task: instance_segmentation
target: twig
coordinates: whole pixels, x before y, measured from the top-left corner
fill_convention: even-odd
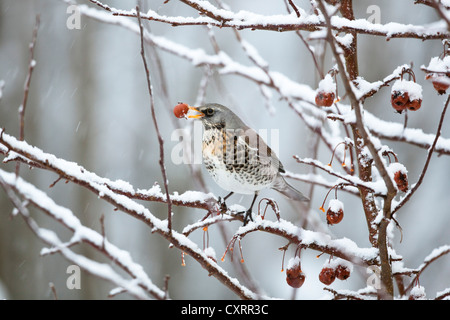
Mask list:
[[[392,210],[392,214],[396,213],[412,196],[415,193],[422,183],[428,168],[439,137],[440,137],[444,119],[448,106],[450,102],[450,95],[449,93],[440,118],[436,135],[432,145],[428,151],[428,154],[425,163],[424,167],[419,178],[417,182],[406,195],[396,207]]]
[[[425,259],[423,263],[416,269],[414,273],[415,275],[408,286],[405,289],[405,291],[409,291],[415,284],[417,280],[422,273],[431,263],[435,261],[439,258],[450,253],[450,246],[445,245],[441,247],[434,249],[432,253],[427,257]],[[436,254],[433,253],[436,252]]]
[[[166,193],[166,199],[168,207],[168,228],[171,233],[172,227],[172,205],[168,188],[168,181],[165,167],[164,158],[164,141],[160,133],[156,117],[154,103],[150,73],[145,56],[144,45],[144,31],[141,19],[139,6],[136,6],[136,15],[137,15],[140,32],[141,55],[145,69],[148,91],[150,97],[150,101],[151,113],[158,139],[160,151],[160,158],[159,162],[163,179],[163,182]]]
[[[35,21],[35,25],[33,31],[32,39],[29,45],[30,54],[28,66],[28,71],[27,76],[25,82],[23,99],[22,103],[19,108],[19,128],[20,132],[19,134],[19,138],[22,142],[24,140],[25,130],[25,112],[27,104],[28,99],[31,80],[31,77],[37,61],[34,60],[34,54],[37,37],[37,34],[40,22],[40,16],[36,15]],[[16,176],[19,176],[20,167],[20,163],[17,161],[15,170]]]

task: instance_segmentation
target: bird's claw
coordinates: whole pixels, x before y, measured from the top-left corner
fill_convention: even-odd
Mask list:
[[[249,221],[253,221],[252,214],[252,210],[250,209],[246,211],[240,211],[235,214],[242,215],[244,215],[243,222],[244,227]]]
[[[220,196],[218,200],[219,208],[219,213],[224,214],[227,212],[228,208],[225,202],[225,200],[223,200]]]

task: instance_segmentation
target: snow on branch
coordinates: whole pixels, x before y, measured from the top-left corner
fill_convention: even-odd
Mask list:
[[[168,229],[167,220],[161,220],[156,217],[145,207],[125,195],[129,193],[134,194],[134,188],[127,182],[120,180],[113,181],[100,177],[94,173],[88,171],[76,163],[65,160],[44,152],[38,148],[31,146],[24,141],[20,141],[2,131],[0,135],[0,151],[20,154],[21,158],[26,158],[28,164],[57,173],[59,177],[83,186],[93,192],[100,198],[110,203],[120,210],[142,221],[150,227],[154,233],[160,234],[174,246],[192,257],[214,277],[243,299],[255,299],[257,295],[239,283],[237,279],[230,277],[224,269],[208,257],[208,255],[186,236],[173,230]],[[194,192],[190,194],[172,197],[173,204],[189,203],[196,207],[203,200],[194,197],[203,194]],[[145,199],[150,199],[155,195],[163,202],[166,197],[162,195],[159,187],[153,187],[145,192],[141,192]],[[203,208],[209,208],[208,204],[203,202]]]
[[[334,139],[326,131],[321,121],[327,117],[328,113],[315,107],[315,90],[309,86],[295,82],[279,72],[264,70],[257,66],[247,66],[235,61],[223,51],[216,54],[209,54],[200,48],[192,49],[163,37],[154,35],[144,30],[144,40],[149,44],[169,53],[173,54],[189,61],[195,66],[201,66],[206,65],[213,68],[219,68],[219,74],[234,74],[248,79],[267,88],[271,88],[278,92],[284,100],[289,101],[292,107],[299,115],[311,131],[318,133],[330,150],[334,149],[338,139]],[[432,145],[435,135],[424,133],[422,129],[405,128],[403,123],[392,122],[383,120],[364,110],[364,119],[367,128],[373,136],[383,139],[405,142],[427,150]],[[80,13],[95,20],[123,27],[137,34],[140,32],[138,24],[128,18],[110,14],[109,11],[99,10],[83,5],[78,5]],[[392,81],[398,78],[403,69],[409,65],[401,65],[393,70],[393,72],[382,80],[371,83],[358,76],[353,88],[358,99],[364,100],[377,92]],[[450,155],[450,139],[440,137],[435,150],[439,154],[445,154]],[[351,117],[353,113],[349,105],[338,104],[341,112]],[[332,116],[343,119],[341,115]],[[258,55],[256,51],[252,56]]]
[[[68,209],[58,205],[42,191],[14,174],[0,169],[0,183],[6,190],[8,195],[18,211],[38,238],[53,247],[41,250],[42,255],[58,252],[70,261],[76,264],[88,272],[100,278],[107,280],[140,299],[148,299],[148,294],[157,299],[165,299],[165,292],[154,285],[141,266],[135,262],[127,251],[120,249],[111,243],[103,236],[97,232],[81,224],[80,220]],[[55,232],[38,226],[35,220],[31,218],[27,208],[11,194],[9,188],[22,198],[28,205],[32,204],[63,225],[72,231],[73,235],[68,242],[62,242]],[[133,278],[130,280],[125,279],[108,265],[97,262],[75,253],[69,248],[78,243],[87,243],[106,256],[113,262],[129,274]]]
[[[146,191],[135,192],[133,187],[129,183],[122,181],[113,181],[98,176],[75,163],[58,158],[11,136],[3,132],[0,135],[0,150],[18,154],[22,157],[27,159],[27,163],[56,173],[61,177],[85,187],[123,211],[145,222],[156,233],[160,234],[172,244],[195,259],[213,275],[221,280],[242,298],[254,298],[254,294],[238,283],[236,279],[230,278],[225,271],[207,256],[197,245],[187,238],[192,231],[222,221],[231,221],[237,219],[233,216],[226,215],[213,217],[185,227],[182,234],[175,231],[169,232],[167,221],[158,219],[145,207],[135,202],[125,195],[136,196],[140,199],[151,200],[153,196],[160,201],[164,201],[165,197],[158,186]],[[347,239],[333,239],[328,235],[299,228],[284,220],[273,222],[260,219],[245,227],[238,230],[235,236],[241,236],[257,230],[268,232],[282,237],[295,244],[344,258],[359,264],[376,264],[377,249],[373,248],[365,249],[358,248],[355,243]],[[74,238],[69,242],[88,241],[93,245],[101,247],[103,242],[99,235],[93,236],[85,236],[94,233],[78,226],[79,222],[69,210],[58,209],[67,215],[57,212],[52,200],[40,202],[37,196],[37,191],[24,193],[24,197],[58,220],[61,219],[65,225],[74,231]],[[194,207],[210,198],[201,193],[191,192],[185,195],[178,196],[175,194],[171,197],[174,204],[186,203]],[[207,205],[203,203],[202,208],[207,209]],[[18,191],[26,188],[17,187]]]
[[[246,225],[239,228],[234,234],[233,239],[241,239],[250,233],[257,231],[261,231],[280,236],[286,239],[291,243],[303,248],[307,248],[311,249],[350,261],[355,264],[364,266],[378,264],[377,260],[378,254],[378,249],[374,248],[359,248],[355,242],[347,238],[334,239],[329,235],[324,233],[308,230],[295,226],[291,222],[281,219],[277,221],[264,220],[259,214],[254,221],[250,222]]]
[[[243,10],[237,12],[217,7],[206,1],[188,0],[180,0],[196,10],[201,15],[198,17],[182,17],[178,16],[174,17],[162,15],[151,9],[146,13],[141,13],[141,17],[145,19],[169,24],[173,26],[194,25],[201,25],[214,26],[222,28],[227,27],[239,30],[245,29],[258,30],[266,30],[279,32],[304,30],[309,31],[315,31],[323,28],[326,24],[323,15],[309,14],[304,10],[297,7],[298,12],[292,12],[289,14],[263,15]],[[334,31],[341,32],[355,32],[361,34],[366,34],[386,37],[387,39],[394,38],[415,38],[424,40],[431,39],[443,39],[449,37],[446,21],[440,20],[429,25],[416,25],[395,23],[379,24],[370,22],[365,19],[350,20],[342,17],[334,16],[331,21],[331,27]],[[96,0],[90,1],[117,16],[137,17],[134,9],[129,11],[112,8]]]

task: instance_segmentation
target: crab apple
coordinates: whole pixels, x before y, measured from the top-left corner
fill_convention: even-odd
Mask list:
[[[300,257],[290,258],[286,271],[286,281],[291,287],[296,288],[300,288],[303,284],[306,278],[305,274],[302,272],[300,262]]]
[[[449,84],[438,81],[433,81],[432,83],[434,88],[435,88],[438,93],[439,94],[441,95],[446,93],[446,91],[450,86]]]
[[[406,104],[407,104],[409,100],[409,96],[407,92],[395,91],[393,91],[391,95],[391,104],[394,109],[399,113],[406,109]]]
[[[399,190],[403,192],[407,192],[409,186],[408,185],[407,170],[404,165],[401,164],[397,162],[393,163],[391,163],[388,168],[388,170],[391,176],[394,180],[398,189]]]
[[[336,84],[333,79],[333,77],[329,74],[328,74],[319,82],[317,91],[316,92],[315,101],[316,105],[321,106],[328,107],[332,105],[334,101],[335,97],[336,88]]]
[[[403,192],[407,192],[408,188],[408,182],[407,175],[403,172],[399,171],[394,174],[394,179],[396,183],[399,190]]]
[[[403,110],[408,109],[412,111],[416,111],[421,107],[422,97],[422,87],[414,81],[409,81],[402,79],[396,81],[393,86],[391,92],[391,105],[397,112],[401,113]]]
[[[344,207],[342,202],[336,199],[331,199],[329,205],[326,215],[327,222],[332,225],[337,224],[342,221],[344,214],[344,210],[343,212]]]
[[[449,50],[447,42],[447,48],[444,52],[444,56],[438,56],[432,57],[428,65],[425,69],[427,73],[425,79],[432,81],[433,86],[438,93],[439,94],[445,94],[447,89],[450,87],[450,57]]]
[[[341,264],[336,267],[335,272],[336,278],[338,278],[340,280],[345,280],[349,277],[351,272],[349,267],[345,265]]]
[[[189,110],[189,106],[185,103],[180,103],[176,105],[173,110],[174,114],[177,118],[184,118],[188,112]]]
[[[421,99],[415,99],[417,100],[408,101],[408,104],[407,102],[406,107],[408,110],[415,111],[419,109],[420,109],[422,101]]]
[[[319,279],[323,284],[328,285],[332,284],[336,278],[335,269],[334,269],[330,267],[324,267],[319,274]]]
[[[320,91],[316,94],[315,101],[316,105],[320,106],[327,107],[331,106],[333,103],[335,98],[335,94],[332,92],[328,92]]]
[[[432,81],[433,86],[437,92],[441,95],[446,93],[446,91],[450,86],[450,77],[449,77],[445,75],[439,75],[435,73],[428,73],[425,78],[428,80]]]
[[[409,295],[408,300],[424,300],[426,299],[426,295],[424,287],[419,285],[415,285],[411,290]]]

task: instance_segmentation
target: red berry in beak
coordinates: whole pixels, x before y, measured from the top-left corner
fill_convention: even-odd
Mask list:
[[[177,118],[182,118],[186,117],[187,114],[189,110],[189,106],[185,103],[179,103],[179,104],[175,106],[173,110],[174,114]]]

